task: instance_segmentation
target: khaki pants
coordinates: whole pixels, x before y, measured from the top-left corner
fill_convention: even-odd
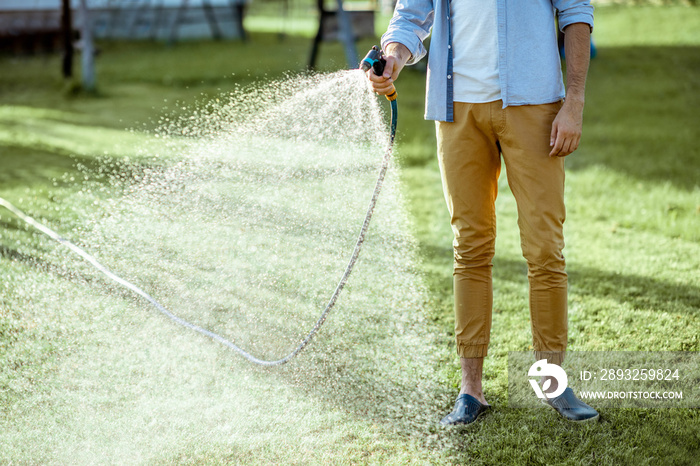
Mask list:
[[[508,183],[516,199],[522,251],[528,265],[529,299],[534,351],[537,359],[548,359],[549,363],[561,364],[567,344],[567,275],[565,271],[563,228],[565,217],[564,194],[564,158],[549,157],[551,124],[563,103],[508,107],[503,110],[501,101],[476,104],[454,102],[454,122],[436,122],[438,153],[444,191],[454,234],[454,257],[455,333],[459,357],[470,358],[486,356],[490,336],[493,295],[491,269],[495,248],[496,226],[495,206],[502,153],[508,174]]]

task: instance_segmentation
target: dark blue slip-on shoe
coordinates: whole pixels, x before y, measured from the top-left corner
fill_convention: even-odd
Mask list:
[[[593,408],[578,399],[571,388],[566,388],[564,392],[559,396],[546,401],[551,406],[563,417],[568,420],[578,422],[595,420],[599,418],[599,413]]]
[[[469,424],[475,421],[479,416],[491,407],[483,404],[469,394],[462,394],[457,399],[453,411],[446,416],[440,421],[440,425],[444,426]]]

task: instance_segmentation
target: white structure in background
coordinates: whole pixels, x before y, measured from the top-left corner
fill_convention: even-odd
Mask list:
[[[83,88],[88,91],[94,91],[96,87],[95,58],[95,51],[92,34],[92,20],[88,5],[88,0],[80,0],[80,4],[79,8],[81,20],[81,41],[82,45],[81,49],[82,79]]]
[[[249,0],[86,0],[92,19],[92,30],[96,38],[141,39],[163,39],[172,41],[182,38],[244,38],[243,19],[244,6]],[[61,22],[61,0],[1,0],[0,5],[0,37],[9,37],[34,31],[59,31]],[[81,26],[81,17],[79,11],[80,0],[71,0],[71,5],[74,12],[74,28],[79,30]]]
[[[381,12],[384,14],[388,15],[392,15],[396,4],[396,0],[380,0],[380,4]]]

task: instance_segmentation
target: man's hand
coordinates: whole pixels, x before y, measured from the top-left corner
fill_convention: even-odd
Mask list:
[[[590,58],[590,25],[583,23],[569,24],[564,30],[565,38],[566,70],[567,77],[566,96],[564,104],[553,122],[550,140],[551,151],[549,155],[562,157],[568,155],[577,149],[581,138],[586,77]]]
[[[386,50],[384,50],[384,56],[386,63],[383,75],[379,76],[375,75],[372,69],[368,70],[366,74],[371,84],[373,91],[380,95],[387,95],[391,93],[394,88],[393,84],[402,69],[411,56],[410,51],[402,44],[393,42],[386,45]]]
[[[563,157],[569,155],[577,149],[581,138],[582,131],[583,109],[583,101],[566,100],[553,122],[550,140],[550,145],[552,149],[549,155],[550,157],[554,156]]]

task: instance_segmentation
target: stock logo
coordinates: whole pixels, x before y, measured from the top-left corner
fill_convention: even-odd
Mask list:
[[[545,358],[534,363],[530,368],[528,372],[528,377],[548,377],[541,388],[536,380],[528,379],[538,398],[543,399],[549,399],[554,398],[562,394],[566,388],[568,383],[568,378],[566,372],[559,366],[555,364],[549,364]],[[552,381],[555,382],[553,387]]]

